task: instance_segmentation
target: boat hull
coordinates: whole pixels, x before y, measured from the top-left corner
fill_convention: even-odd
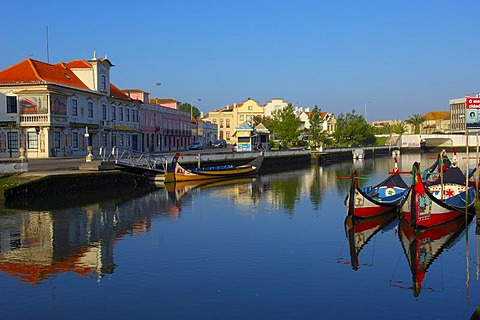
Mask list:
[[[249,167],[245,168],[237,168],[230,170],[218,170],[204,171],[196,173],[187,170],[183,170],[175,173],[167,173],[165,180],[165,182],[169,182],[174,181],[178,182],[193,181],[198,181],[210,179],[225,179],[254,174],[258,171],[256,167]]]
[[[405,201],[402,205],[400,210],[405,219],[410,225],[427,228],[442,224],[450,221],[469,211],[474,206],[475,200],[475,191],[470,187],[468,192],[469,196],[469,202],[468,206],[460,207],[454,206],[449,204],[444,200],[439,199],[434,196],[427,190],[422,194],[418,194],[412,187]],[[464,192],[456,196],[465,199],[465,192]]]
[[[351,215],[358,218],[368,218],[383,214],[399,207],[404,200],[408,192],[408,188],[391,185],[382,185],[370,186],[362,188],[358,187],[358,178],[355,172],[352,177],[352,182],[350,190],[345,200],[345,203],[347,207],[347,215]]]
[[[257,174],[263,162],[263,152],[259,156],[247,164],[238,166],[234,165],[225,165],[188,169],[184,168],[178,163],[179,153],[176,153],[173,158],[172,162],[169,167],[165,176],[165,183],[174,182],[179,182],[198,181],[216,179],[229,179],[233,178],[246,177]]]

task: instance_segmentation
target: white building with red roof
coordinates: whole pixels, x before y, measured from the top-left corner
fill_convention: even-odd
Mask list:
[[[0,157],[18,157],[21,149],[26,151],[26,156],[43,158],[48,157],[82,155],[87,154],[87,146],[91,144],[95,156],[101,150],[110,150],[114,146],[129,150],[139,150],[141,139],[139,127],[139,101],[131,98],[110,82],[110,69],[114,65],[106,58],[97,58],[95,54],[91,60],[76,60],[64,63],[51,64],[31,59],[27,59],[0,71]]]

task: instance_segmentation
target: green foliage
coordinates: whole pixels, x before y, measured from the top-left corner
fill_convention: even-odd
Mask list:
[[[302,132],[300,128],[301,123],[300,119],[296,118],[291,104],[288,104],[288,106],[280,110],[277,110],[272,113],[272,120],[267,124],[271,127],[266,127],[273,132],[274,132],[276,136],[281,142],[283,147],[288,147],[293,145],[298,139]]]
[[[380,146],[384,146],[389,138],[390,137],[383,136],[381,137],[376,137],[376,140],[375,145]]]
[[[420,132],[420,125],[427,120],[421,115],[419,114],[415,114],[410,118],[405,121],[405,122],[414,126],[414,132],[415,134],[419,134]]]
[[[392,133],[399,134],[401,134],[405,133],[406,130],[405,125],[403,122],[399,122],[397,123],[396,123],[391,126],[392,128]]]
[[[265,117],[263,116],[255,115],[253,118],[253,127],[255,127],[260,124],[264,122]]]
[[[315,148],[322,145],[326,140],[326,136],[324,132],[323,131],[323,120],[321,116],[321,113],[317,106],[315,105],[314,109],[313,109],[309,119],[310,125],[310,131],[311,135],[310,137],[311,145],[314,149]]]
[[[198,119],[199,118],[201,114],[198,108],[194,106],[193,106],[189,103],[182,103],[179,107],[180,110],[184,111],[189,113],[192,112],[192,116],[196,119]]]
[[[352,112],[345,115],[342,113],[338,116],[337,121],[337,128],[333,135],[334,138],[339,146],[352,146],[371,145],[375,143],[375,137],[374,128],[366,122],[363,116],[356,114],[354,109]]]
[[[406,131],[405,126],[406,125],[402,122],[398,122],[391,125],[389,124],[387,124],[381,127],[376,127],[374,128],[375,132],[375,134],[401,134],[405,132]]]

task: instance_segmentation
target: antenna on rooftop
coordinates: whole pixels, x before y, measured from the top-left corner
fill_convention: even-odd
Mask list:
[[[48,31],[48,26],[46,26],[46,49],[47,61],[49,64],[49,46]]]

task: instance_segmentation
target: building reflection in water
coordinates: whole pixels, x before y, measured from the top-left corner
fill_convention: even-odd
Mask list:
[[[150,227],[152,215],[169,213],[169,204],[164,188],[141,197],[121,201],[117,199],[104,201],[88,206],[61,210],[43,211],[9,210],[9,214],[0,216],[0,270],[9,275],[17,277],[22,281],[34,285],[56,274],[66,272],[73,272],[82,276],[90,276],[100,280],[104,276],[113,273],[115,268],[113,256],[114,242],[129,234],[136,235],[147,233]]]
[[[199,184],[179,184],[167,186],[143,195],[113,195],[109,198],[105,196],[93,195],[87,202],[88,196],[81,200],[69,201],[64,198],[57,202],[49,198],[49,202],[35,201],[22,206],[6,205],[6,213],[0,216],[0,270],[9,276],[16,277],[22,282],[35,285],[60,273],[73,272],[81,276],[88,276],[100,281],[103,276],[114,274],[115,266],[113,249],[116,242],[126,235],[141,235],[149,232],[154,217],[160,216],[169,219],[179,219],[182,209],[182,203],[193,203],[196,193],[208,189],[208,197],[222,197],[233,202],[239,207],[257,206],[261,198],[273,208],[282,208],[291,213],[300,192],[311,193],[311,200],[317,208],[321,200],[322,189],[338,187],[327,182],[335,180],[336,171],[314,167],[307,170],[287,172],[280,174],[234,180],[206,182]],[[239,210],[248,214],[256,214],[251,210]]]

